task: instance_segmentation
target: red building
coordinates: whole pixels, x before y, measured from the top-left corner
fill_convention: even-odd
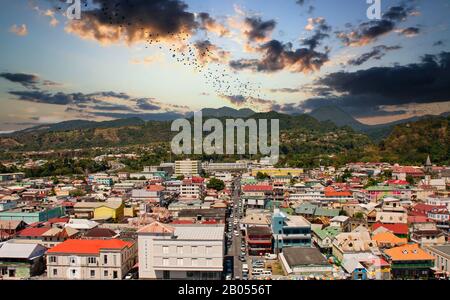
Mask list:
[[[246,243],[247,241],[248,254],[255,256],[261,256],[267,253],[272,253],[272,233],[270,227],[263,227],[255,226],[247,228]]]

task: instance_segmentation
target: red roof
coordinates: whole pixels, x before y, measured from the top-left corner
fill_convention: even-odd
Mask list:
[[[78,254],[99,254],[100,250],[105,249],[111,249],[120,250],[126,247],[132,247],[133,243],[117,239],[103,240],[79,240],[71,239],[73,240],[68,240],[50,249],[47,253],[55,253]]]
[[[194,221],[192,220],[174,220],[170,223],[172,224],[176,224],[180,225],[187,224],[194,224]]]
[[[408,216],[408,224],[417,223],[424,223],[428,222],[428,218],[425,216]]]
[[[158,185],[151,185],[146,188],[149,192],[150,191],[160,192],[165,190],[165,187]]]
[[[346,191],[337,191],[332,187],[326,187],[324,190],[325,197],[351,197],[352,195],[350,192]]]
[[[389,185],[409,185],[409,183],[407,181],[403,180],[388,180],[387,183]]]
[[[422,170],[420,169],[409,166],[403,166],[401,167],[394,167],[393,169],[393,173],[404,173],[414,175],[422,175],[424,174]]]
[[[274,188],[270,185],[246,185],[242,187],[242,190],[245,192],[249,192],[266,191],[272,191],[273,189]]]
[[[375,230],[379,228],[379,227],[383,227],[391,231],[395,234],[405,235],[408,234],[408,225],[399,223],[393,224],[375,223],[372,229]]]
[[[39,237],[41,236],[51,228],[47,227],[37,227],[35,228],[26,228],[19,232],[18,235],[20,237]]]

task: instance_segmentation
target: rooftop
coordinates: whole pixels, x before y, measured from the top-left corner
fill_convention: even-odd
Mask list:
[[[131,247],[134,243],[123,241],[118,239],[102,240],[68,240],[50,249],[47,253],[54,253],[77,254],[98,254],[102,250],[120,250],[126,247]]]
[[[295,266],[324,265],[329,265],[325,257],[321,254],[319,250],[315,248],[307,248],[293,247],[291,248],[287,248],[283,249],[283,254],[289,266]]]

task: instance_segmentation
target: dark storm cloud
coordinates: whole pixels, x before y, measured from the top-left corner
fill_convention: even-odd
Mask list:
[[[20,84],[25,87],[28,88],[36,88],[36,86],[40,81],[39,77],[38,76],[33,74],[17,73],[1,73],[0,76],[1,77],[11,82]]]
[[[313,19],[309,19],[313,21],[314,29],[314,34],[311,36],[302,40],[302,44],[309,47],[309,48],[313,50],[319,46],[324,39],[329,37],[329,32],[330,32],[332,28],[327,24],[325,19],[323,18],[317,18]]]
[[[401,66],[397,65],[392,67],[378,67],[352,72],[340,72],[328,74],[315,82],[321,93],[325,92],[336,96],[318,97],[309,99],[296,106],[299,111],[311,110],[326,105],[337,105],[344,108],[356,116],[380,115],[393,114],[402,114],[401,109],[394,112],[385,112],[381,107],[386,106],[396,106],[417,103],[421,104],[450,101],[450,52],[442,52],[437,55],[425,55],[418,63]]]
[[[276,28],[276,24],[275,20],[264,21],[259,17],[246,17],[244,22],[247,27],[247,30],[244,30],[244,34],[250,42],[266,42],[272,32]]]
[[[63,105],[75,104],[82,103],[86,103],[92,100],[87,96],[81,93],[67,94],[61,92],[53,94],[45,91],[10,91],[9,94],[17,97],[17,100],[48,104]]]
[[[279,88],[275,89],[270,89],[270,92],[275,93],[297,93],[301,91],[301,89],[299,88]]]
[[[348,30],[346,31],[337,31],[336,34],[339,39],[347,46],[363,46],[371,43],[377,40],[378,38],[395,30],[397,25],[401,22],[405,21],[413,11],[413,7],[409,6],[406,4],[402,4],[402,5],[390,7],[388,11],[384,13],[381,20],[373,20],[368,22],[364,22],[356,26],[347,26]]]
[[[174,40],[176,34],[192,34],[198,27],[194,14],[187,11],[188,7],[186,3],[180,0],[130,0],[126,1],[116,0],[93,0],[95,8],[83,11],[81,20],[70,22],[66,30],[76,34],[84,38],[94,39],[102,43],[112,43],[119,42],[123,40],[129,43],[148,39],[148,33],[163,40]]]
[[[273,40],[256,49],[258,52],[262,53],[262,57],[259,61],[254,59],[250,60],[246,59],[233,61],[230,62],[230,67],[236,70],[250,69],[254,71],[270,73],[285,70],[298,73],[302,72],[305,73],[316,71],[320,69],[324,63],[328,61],[328,52],[322,53],[309,48],[304,48],[294,49],[291,43],[284,44],[277,40]]]
[[[394,46],[378,45],[380,46],[373,47],[371,51],[362,54],[358,57],[350,60],[346,63],[354,66],[359,66],[372,59],[379,60],[386,55],[386,52],[394,50],[397,50],[403,48],[400,46]]]

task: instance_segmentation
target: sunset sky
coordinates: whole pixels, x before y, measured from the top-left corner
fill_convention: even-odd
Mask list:
[[[57,0],[0,0],[0,131],[11,131],[36,125],[75,119],[104,120],[137,116],[146,119],[165,118],[205,108],[234,107],[265,111],[273,110],[285,113],[304,113],[324,105],[337,105],[361,121],[370,124],[380,123],[418,115],[437,114],[450,111],[450,0],[410,0],[400,1],[382,0],[382,20],[368,20],[366,0],[271,0],[223,1],[209,0],[90,0],[82,7],[80,20],[69,20],[65,14],[68,4]]]

